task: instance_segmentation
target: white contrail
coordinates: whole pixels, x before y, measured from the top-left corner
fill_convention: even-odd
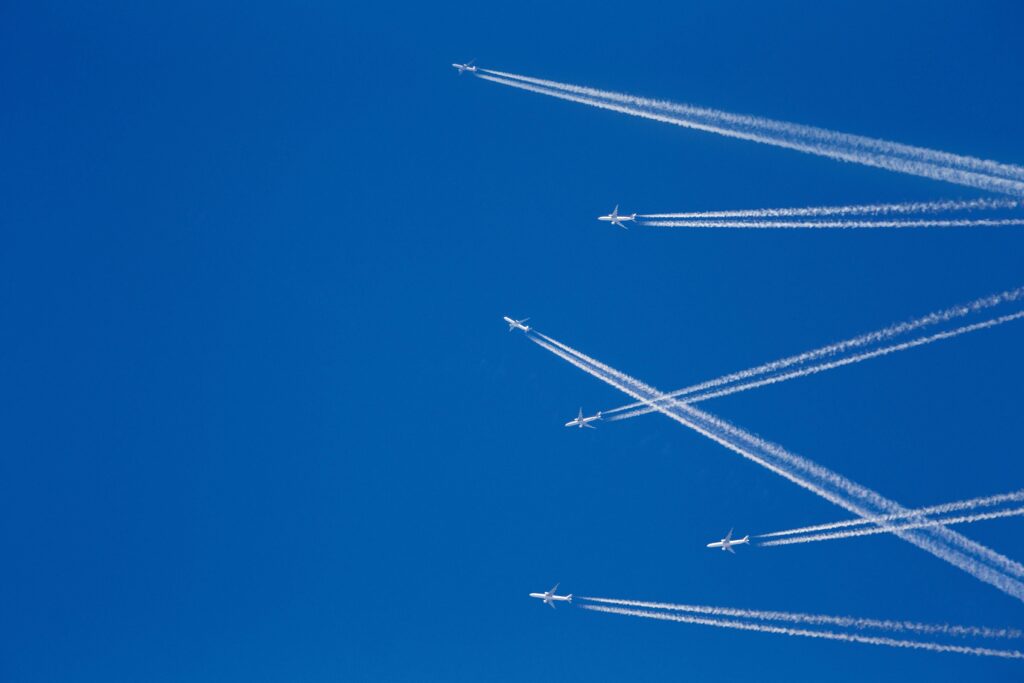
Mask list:
[[[693,219],[748,218],[812,217],[854,215],[859,216],[874,216],[904,214],[922,214],[979,210],[1015,209],[1021,207],[1021,202],[1013,200],[979,199],[975,200],[956,200],[885,204],[850,205],[791,208],[777,208],[669,213],[639,214],[639,219]]]
[[[897,323],[873,332],[863,334],[810,351],[767,363],[674,391],[667,395],[672,398],[683,397],[734,382],[745,380],[790,367],[833,356],[851,350],[890,340],[915,330],[947,322],[1007,303],[1017,302],[1024,299],[1024,286],[977,299],[968,303],[937,311],[907,322]],[[637,402],[602,412],[605,416],[643,406],[646,402]]]
[[[628,607],[634,607],[702,614],[717,617],[733,617],[757,620],[795,623],[819,626],[836,626],[861,630],[877,630],[902,633],[906,632],[955,637],[965,637],[1018,639],[1024,637],[1024,632],[1017,629],[1012,629],[940,624],[930,624],[908,621],[886,620],[776,611],[755,610],[710,606],[641,601],[579,596],[577,600]]]
[[[860,517],[874,517],[905,512],[905,508],[856,483],[811,461],[791,453],[779,446],[763,440],[717,417],[670,398],[653,388],[532,329],[527,336],[534,342],[588,373],[640,401],[657,407],[658,411],[725,447]],[[1024,601],[1024,584],[1008,574],[1013,573],[1024,576],[1023,566],[988,548],[943,527],[895,531],[897,536],[909,542],[1012,596]]]
[[[898,229],[921,228],[983,228],[1024,226],[1024,219],[936,219],[934,220],[837,220],[815,221],[750,220],[746,221],[726,220],[650,220],[638,222],[637,225],[648,227],[687,228],[698,229],[829,229]]]
[[[954,183],[994,192],[1019,196],[1024,196],[1024,181],[1001,178],[930,163],[886,156],[882,154],[859,151],[843,151],[829,147],[820,142],[791,141],[760,132],[748,132],[743,130],[726,128],[719,124],[702,123],[695,119],[682,118],[678,115],[658,110],[646,110],[633,108],[611,102],[589,99],[558,90],[551,90],[516,81],[491,76],[477,72],[477,77],[500,84],[608,110],[697,130],[717,133],[724,136],[767,144],[826,157]]]
[[[809,543],[887,533],[893,533],[901,530],[971,523],[1001,518],[1024,515],[1024,507],[1019,507],[1006,510],[936,519],[929,519],[883,527],[875,527],[801,536],[795,536],[757,543],[758,547],[767,547]]]
[[[583,609],[600,612],[660,620],[703,625],[792,636],[852,642],[900,648],[1016,659],[1024,659],[1024,652],[983,647],[952,645],[933,642],[897,639],[888,637],[872,636],[823,630],[801,629],[757,623],[701,617],[668,612],[659,612],[594,605],[579,605]]]
[[[675,120],[667,122],[738,138],[779,146],[828,157],[1019,195],[1021,187],[1017,181],[1024,181],[1024,167],[828,130],[814,127],[629,95],[501,72],[482,69],[478,77],[522,89],[602,108],[620,107],[612,110],[650,118],[649,113],[671,114]],[[995,185],[984,186],[991,180]]]
[[[920,508],[895,515],[887,515],[879,518],[853,519],[803,527],[757,535],[753,538],[770,538],[797,535],[857,526],[895,521],[917,516],[948,514],[954,512],[971,510],[1014,502],[1024,501],[1024,489],[1013,492],[941,504]]]
[[[807,366],[777,375],[771,375],[766,378],[732,385],[721,389],[707,391],[683,396],[680,400],[686,403],[695,403],[736,393],[759,387],[771,385],[797,378],[816,374],[847,365],[917,347],[982,329],[986,329],[1019,319],[1024,318],[1024,311],[1021,311],[965,326],[868,351],[839,359]],[[655,412],[656,408],[642,404],[637,408],[628,412],[621,412],[623,407],[601,412],[606,421],[619,421]]]

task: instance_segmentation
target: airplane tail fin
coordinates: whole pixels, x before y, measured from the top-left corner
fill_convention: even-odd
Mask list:
[[[572,594],[569,594],[566,601],[571,604],[573,596]]]
[[[743,537],[742,542],[749,543],[749,535],[747,535]]]

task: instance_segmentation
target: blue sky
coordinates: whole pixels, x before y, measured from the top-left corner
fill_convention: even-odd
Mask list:
[[[505,329],[501,315],[529,316],[540,329],[659,388],[676,388],[1023,283],[1020,231],[782,232],[622,232],[592,220],[616,203],[645,212],[981,197],[972,190],[656,124],[457,77],[448,64],[472,58],[494,68],[826,127],[1022,164],[1020,9],[1009,3],[859,3],[594,4],[343,5],[339,3],[10,3],[0,8],[2,281],[0,519],[1,679],[14,681],[639,680],[1019,680],[1019,663],[784,638],[544,608],[525,596],[556,582],[578,594],[944,622],[1021,627],[1024,609],[1012,599],[896,539],[877,537],[729,555],[701,547],[732,526],[757,532],[842,518],[839,510],[657,415],[581,433],[560,427],[576,411],[618,406],[618,394]],[[911,506],[1019,489],[1024,475],[1018,430],[1024,325],[1017,324],[706,404],[705,408]],[[1019,519],[976,524],[964,532],[1016,559],[1024,558]]]

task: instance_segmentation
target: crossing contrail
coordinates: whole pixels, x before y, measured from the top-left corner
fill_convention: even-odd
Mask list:
[[[853,633],[843,633],[825,630],[802,629],[750,622],[694,616],[685,614],[630,609],[596,605],[579,605],[583,609],[600,612],[660,620],[703,625],[792,636],[852,642],[898,648],[923,650],[936,652],[966,654],[1014,659],[1024,659],[1024,652],[992,648],[945,644],[925,641],[908,640],[877,636],[870,636]]]
[[[970,523],[1008,517],[1024,515],[1024,506],[1005,510],[935,519],[925,519],[918,521],[880,527],[874,527],[800,536],[794,536],[757,543],[761,547],[767,547],[800,544],[842,539],[885,533],[893,533],[900,530],[924,528],[934,526],[945,526]]]
[[[874,517],[905,512],[898,504],[824,467],[753,435],[717,417],[674,399],[643,383],[535,330],[527,334],[532,341],[575,366],[640,401],[656,407],[659,412],[705,436],[719,444],[860,517]],[[920,529],[893,531],[895,535],[1024,602],[1024,584],[1009,574],[1024,570],[1021,565],[990,549],[944,527],[938,526]]]
[[[820,220],[813,221],[797,220],[692,220],[649,220],[639,221],[637,225],[648,227],[707,229],[816,229],[820,230],[865,229],[953,228],[982,228],[1024,226],[1024,219],[945,219],[923,220]]]
[[[821,156],[1018,196],[1024,196],[1024,167],[1007,164],[859,136],[844,134],[819,128],[638,97],[502,72],[481,69],[475,76],[492,82],[599,108],[735,138],[767,144]]]
[[[1024,632],[1017,629],[1012,629],[940,624],[931,624],[902,620],[886,620],[776,611],[754,610],[722,607],[578,596],[578,600],[624,607],[634,607],[701,614],[717,617],[733,617],[751,620],[784,622],[818,626],[836,626],[861,630],[873,630],[897,633],[918,633],[956,637],[1015,639],[1024,638]]]
[[[1024,489],[1008,493],[1000,494],[935,505],[908,511],[895,515],[888,515],[877,518],[843,520],[837,522],[815,525],[757,535],[753,538],[770,538],[805,534],[869,524],[877,524],[905,519],[916,516],[948,514],[953,512],[973,510],[1007,503],[1024,501]]]
[[[1024,287],[1018,287],[974,300],[965,304],[954,306],[905,322],[893,324],[881,329],[809,351],[767,363],[683,388],[669,393],[669,398],[682,398],[732,383],[759,377],[771,373],[823,359],[891,340],[916,330],[941,324],[1008,303],[1012,303],[1024,300]],[[642,401],[603,411],[606,416],[643,407],[647,408],[648,404]],[[966,326],[959,334],[981,328]],[[941,338],[955,335],[954,330]],[[654,412],[652,408],[643,412]]]
[[[1014,200],[990,199],[978,199],[976,200],[952,200],[925,202],[787,208],[776,208],[670,213],[638,214],[638,219],[692,219],[749,218],[814,217],[833,216],[875,216],[909,214],[927,214],[979,210],[1016,209],[1021,207],[1021,202]]]
[[[994,327],[1005,323],[1024,318],[1024,311],[1021,311],[946,331],[887,346],[835,360],[815,364],[761,379],[731,385],[724,388],[684,396],[679,400],[690,404],[779,383],[792,379],[816,374],[840,367],[857,363],[870,359],[921,346],[937,341],[954,337],[974,331]],[[646,405],[641,406],[629,412],[620,412],[624,407],[602,412],[602,417],[608,421],[619,421],[655,412],[656,408]]]

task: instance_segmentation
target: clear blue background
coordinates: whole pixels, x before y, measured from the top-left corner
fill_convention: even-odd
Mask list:
[[[979,197],[975,191],[621,116],[457,76],[448,64],[476,57],[484,66],[827,127],[1023,164],[1021,14],[1017,3],[760,3],[485,4],[5,2],[0,9],[0,388],[0,678],[7,681],[668,680],[1021,680],[1021,663],[725,631],[543,607],[525,596],[557,582],[577,594],[1015,627],[1024,626],[1024,605],[901,541],[882,537],[726,555],[702,547],[732,526],[745,533],[837,519],[839,510],[658,415],[580,433],[560,427],[573,414],[620,404],[615,392],[506,330],[501,315],[530,316],[538,328],[658,387],[671,389],[1024,283],[1020,230],[788,233],[621,231],[592,220],[618,202],[627,210],[662,211]],[[1024,483],[1019,426],[1024,325],[1017,324],[706,404],[706,408],[910,506],[1013,490]],[[1011,518],[963,530],[1016,559],[1024,559],[1021,522]]]

